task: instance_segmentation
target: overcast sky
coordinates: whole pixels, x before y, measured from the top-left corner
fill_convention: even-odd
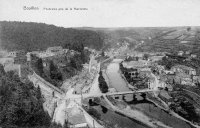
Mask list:
[[[0,21],[6,20],[7,21],[17,21],[36,22],[40,22],[49,24],[53,24],[57,26],[70,27],[142,27],[165,26],[200,26],[200,0],[0,0]],[[78,10],[50,11],[45,10],[42,8],[75,8],[86,8],[89,10],[76,11]],[[24,10],[23,8],[24,6],[31,7],[31,6],[38,7],[40,10]]]

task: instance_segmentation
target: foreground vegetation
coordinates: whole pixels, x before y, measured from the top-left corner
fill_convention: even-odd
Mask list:
[[[43,105],[42,107],[43,101],[43,97],[42,99],[40,88],[35,89],[32,83],[22,83],[19,78],[20,77],[16,76],[13,72],[8,72],[7,74],[4,70],[2,64],[0,67],[0,120],[0,126],[7,127],[15,126],[22,127],[44,126],[50,126],[50,122],[51,120],[47,113],[43,110]]]

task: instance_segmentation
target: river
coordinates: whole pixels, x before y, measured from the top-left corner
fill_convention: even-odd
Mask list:
[[[123,60],[121,59],[114,59],[108,66],[106,72],[108,76],[111,86],[117,90],[119,92],[127,91],[131,91],[128,87],[127,85],[126,87],[126,82],[124,80],[121,76],[120,72],[119,71],[119,63]]]

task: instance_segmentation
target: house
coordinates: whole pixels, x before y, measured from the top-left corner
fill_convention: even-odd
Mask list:
[[[140,60],[138,61],[133,61],[127,62],[123,62],[123,66],[127,68],[143,68],[148,67],[149,63],[148,61],[144,60]]]
[[[115,99],[119,100],[123,100],[123,95],[111,95],[112,98]]]
[[[168,70],[164,70],[164,73],[168,75],[171,75],[175,73],[174,71]]]
[[[133,78],[137,76],[138,75],[139,75],[138,71],[139,70],[135,69],[132,68],[128,70],[128,75],[132,77],[130,78]]]
[[[82,92],[82,87],[83,85],[79,83],[78,82],[74,88],[74,92],[72,93],[77,94],[81,94]]]
[[[4,58],[0,58],[0,64],[2,64],[4,66],[11,64],[14,64],[14,58],[8,57]]]
[[[27,59],[26,52],[22,50],[18,50],[20,51],[15,51],[9,52],[8,57],[10,57],[14,58],[14,63],[17,64],[22,64],[26,63]]]
[[[125,61],[138,61],[139,59],[139,57],[135,56],[127,56],[125,59]]]
[[[165,56],[161,55],[163,56],[152,56],[148,59],[151,59],[149,60],[153,62],[157,61],[162,60],[162,58]]]
[[[191,78],[184,78],[180,79],[181,81],[181,83],[179,84],[186,85],[190,85],[194,86],[194,84]]]
[[[161,65],[157,65],[156,68],[156,69],[160,74],[164,72],[165,71],[165,67]]]
[[[186,51],[185,53],[186,55],[190,55],[190,51]]]
[[[47,48],[46,52],[49,53],[54,53],[62,51],[64,49],[60,46],[54,46],[56,47],[51,47]]]
[[[196,76],[196,70],[190,67],[182,65],[178,65],[174,66],[170,69],[175,72],[175,76],[173,81],[176,83],[186,85],[194,85],[193,76]]]
[[[179,84],[186,85],[190,85],[194,86],[194,82],[191,75],[189,75],[182,73],[176,73],[175,77],[174,78],[174,82]]]
[[[151,89],[153,89],[155,86],[155,82],[156,82],[154,77],[150,77],[149,76],[148,81],[147,85],[148,83],[148,88]]]
[[[0,58],[5,57],[6,57],[8,53],[6,52],[8,51],[2,51],[0,48]]]
[[[191,54],[192,59],[193,58],[196,58],[198,56],[194,54]]]
[[[177,66],[173,66],[171,69],[171,71],[175,72],[176,74],[179,73],[184,73],[188,75],[196,75],[196,70],[193,68],[187,66],[181,65],[175,65]]]
[[[31,59],[31,53],[29,51],[26,55],[27,59],[26,61],[29,61],[30,63]]]
[[[189,43],[191,41],[183,40],[181,41],[180,42],[180,43],[185,44],[185,43]]]
[[[14,57],[12,58],[17,57],[23,56],[27,53],[25,51],[21,50],[17,51],[12,51],[8,53],[8,57]]]
[[[166,89],[167,87],[168,91],[172,91],[173,90],[173,86],[170,84],[166,84]]]
[[[21,77],[21,65],[17,64],[9,64],[4,66],[4,70],[7,72],[9,71],[13,71],[14,73],[20,77]]]
[[[139,70],[139,76],[143,78],[148,77],[151,75],[151,71],[147,70]]]
[[[185,53],[183,51],[179,51],[178,54],[180,56],[181,56]]]
[[[200,76],[195,75],[195,76],[192,77],[193,81],[196,83],[200,83]]]

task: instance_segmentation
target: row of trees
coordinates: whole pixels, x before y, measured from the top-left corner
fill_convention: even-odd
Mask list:
[[[98,79],[99,83],[99,87],[102,93],[104,93],[108,92],[108,86],[102,74],[102,71],[100,71],[99,74],[99,78]]]

